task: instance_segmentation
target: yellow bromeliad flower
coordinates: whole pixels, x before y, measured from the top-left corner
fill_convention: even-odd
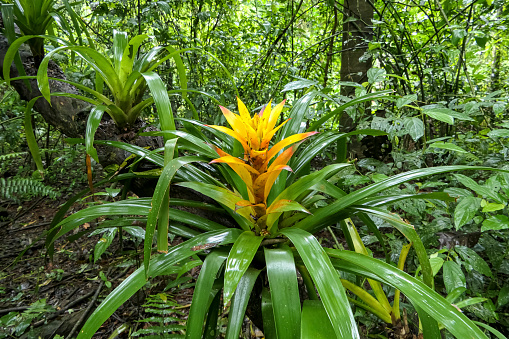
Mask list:
[[[271,162],[274,157],[286,147],[318,132],[313,132],[296,134],[282,140],[269,148],[270,141],[275,134],[289,119],[285,121],[276,127],[277,121],[283,108],[285,101],[272,108],[270,102],[257,114],[252,117],[243,102],[238,98],[239,115],[233,113],[224,107],[220,106],[221,110],[232,129],[226,127],[212,125],[211,127],[232,136],[242,144],[244,151],[244,158],[242,159],[232,156],[218,148],[215,149],[220,157],[210,163],[226,163],[235,171],[246,184],[250,200],[239,200],[236,204],[236,210],[248,209],[240,214],[245,217],[250,216],[259,230],[266,229],[267,214],[281,211],[282,207],[293,202],[287,201],[275,201],[267,208],[267,198],[276,179],[282,170],[292,171],[287,164],[296,149],[295,145],[284,151]]]

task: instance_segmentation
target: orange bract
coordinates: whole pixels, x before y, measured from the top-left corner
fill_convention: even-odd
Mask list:
[[[238,97],[238,115],[221,106],[220,107],[231,128],[211,125],[211,127],[231,136],[240,142],[244,150],[244,159],[236,158],[218,148],[215,149],[220,157],[210,163],[226,163],[235,171],[246,184],[250,201],[242,200],[237,203],[236,209],[251,208],[253,219],[261,221],[266,219],[267,208],[266,204],[268,195],[277,177],[282,170],[292,171],[287,164],[297,147],[293,146],[284,151],[269,164],[274,157],[286,147],[317,133],[313,132],[296,134],[280,141],[273,146],[269,148],[270,141],[276,133],[288,120],[275,127],[286,100],[272,108],[270,102],[257,114],[252,117],[246,107]],[[263,229],[266,225],[260,225]]]

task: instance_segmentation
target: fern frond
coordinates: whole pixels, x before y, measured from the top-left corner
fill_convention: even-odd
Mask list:
[[[9,179],[0,178],[0,198],[4,198],[12,200],[19,202],[20,198],[25,195],[36,196],[47,196],[54,199],[61,194],[50,187],[45,185],[41,182],[30,178],[7,178]]]

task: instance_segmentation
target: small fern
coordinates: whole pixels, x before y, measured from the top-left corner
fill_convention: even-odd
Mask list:
[[[149,317],[136,322],[144,323],[143,327],[130,335],[133,337],[141,337],[145,339],[160,338],[185,338],[184,331],[186,326],[181,324],[184,321],[176,316],[185,314],[177,309],[174,309],[180,305],[170,298],[166,293],[161,293],[156,295],[150,295],[147,299],[147,303],[143,305],[145,313],[153,315]]]
[[[17,152],[15,153],[11,153],[0,155],[0,160],[1,162],[12,159],[23,156],[27,155],[27,152]]]
[[[41,182],[30,178],[7,178],[9,179],[0,178],[0,198],[4,198],[13,200],[19,202],[21,197],[26,196],[47,196],[54,199],[61,194],[57,192],[50,187],[45,185]]]

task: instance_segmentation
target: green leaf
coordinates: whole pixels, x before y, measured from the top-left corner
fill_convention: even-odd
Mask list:
[[[460,174],[454,174],[454,177],[460,182],[467,187],[471,189],[477,193],[483,196],[492,198],[494,200],[499,203],[503,203],[506,199],[492,189],[478,184],[472,179],[464,175]]]
[[[416,141],[421,138],[424,134],[424,125],[421,119],[414,117],[410,118],[405,118],[403,121],[404,127],[405,129],[412,138],[415,142]]]
[[[254,235],[254,233],[250,231],[244,231],[235,242],[230,251],[226,264],[224,280],[223,303],[226,306],[232,297],[239,282],[251,263],[255,255],[258,250],[263,237]]]
[[[486,335],[470,320],[462,313],[441,296],[423,283],[423,282],[392,266],[380,260],[349,251],[343,251],[326,249],[328,256],[342,260],[333,260],[334,266],[341,270],[352,273],[357,274],[376,279],[393,287],[398,289],[410,299],[412,303],[420,308],[439,322],[457,338],[472,338],[487,339]]]
[[[396,104],[397,108],[401,108],[406,105],[410,104],[416,101],[417,101],[417,94],[409,94],[397,99],[396,102]],[[418,119],[419,121],[421,120],[419,119]]]
[[[481,199],[476,197],[468,196],[462,198],[456,207],[454,214],[454,221],[456,230],[460,229],[460,228],[471,220],[472,220],[476,213],[480,208]]]
[[[187,325],[186,338],[201,338],[203,331],[203,325],[211,300],[211,291],[215,280],[218,275],[219,270],[228,256],[225,251],[215,250],[208,254],[204,261],[194,289]]]
[[[445,122],[449,124],[454,124],[454,118],[450,115],[446,113],[450,110],[449,109],[439,108],[430,108],[432,109],[427,109],[423,110],[424,113],[430,117],[437,120]]]
[[[264,334],[266,339],[277,339],[276,332],[274,317],[273,308],[270,291],[266,287],[262,288],[261,303],[261,308],[263,320]]]
[[[445,287],[448,294],[454,290],[459,287],[466,287],[466,280],[464,274],[461,269],[459,265],[452,261],[446,261],[443,265],[443,279]]]
[[[262,271],[251,268],[249,268],[242,277],[236,289],[234,296],[233,296],[228,319],[228,327],[226,332],[225,339],[238,339],[241,328],[244,321],[246,309],[251,296],[253,287],[259,274]]]
[[[433,274],[433,276],[437,276],[436,275],[440,270],[442,267],[444,263],[444,259],[443,259],[440,257],[433,257],[429,259],[431,266]]]
[[[112,228],[107,230],[106,231],[99,240],[96,245],[94,249],[94,263],[98,262],[97,261],[106,250],[111,244],[116,234],[118,229],[116,228]]]
[[[497,215],[489,218],[483,221],[481,229],[481,232],[483,232],[491,230],[498,230],[509,229],[509,220],[507,216],[503,215]]]
[[[386,78],[386,73],[385,69],[382,69],[373,67],[367,71],[368,82],[371,84],[384,81]]]
[[[486,213],[487,212],[492,212],[504,209],[506,205],[502,204],[493,203],[489,203],[483,207],[482,212]]]
[[[338,274],[335,270],[323,249],[314,236],[302,230],[293,227],[281,230],[280,233],[289,238],[295,246],[298,252],[310,274],[316,286],[337,338],[347,339],[350,338],[360,338],[351,308]]]
[[[104,112],[108,108],[104,105],[100,105],[92,108],[87,121],[85,136],[85,141],[86,151],[98,164],[99,162],[97,152],[94,146],[93,146],[95,134],[100,123]]]
[[[33,129],[32,125],[31,120],[32,109],[36,101],[42,97],[39,96],[32,99],[27,105],[25,110],[24,119],[24,124],[25,134],[29,148],[31,154],[41,177],[44,178],[44,168],[43,166],[39,148],[37,142]]]
[[[202,158],[189,156],[190,157],[181,157],[171,160],[164,168],[158,180],[151,202],[151,208],[148,214],[146,229],[146,236],[144,246],[144,263],[146,272],[148,273],[150,262],[150,256],[152,248],[152,242],[158,220],[161,216],[161,211],[163,209],[163,203],[168,202],[166,197],[169,193],[170,185],[173,178],[177,171],[183,166],[192,162],[202,161]]]
[[[494,129],[496,130],[491,130],[487,135],[492,138],[505,138],[509,137],[509,129]]]
[[[304,300],[302,311],[302,317],[301,339],[330,339],[336,337],[334,330],[321,301],[317,300]]]
[[[485,301],[489,299],[485,298],[479,297],[473,297],[475,298],[471,298],[465,299],[460,301],[455,304],[457,307],[462,308],[472,305],[480,303]]]
[[[318,82],[313,80],[302,79],[300,80],[294,81],[286,84],[282,90],[280,91],[283,92],[300,89],[314,86],[319,83]]]
[[[467,247],[461,246],[455,246],[455,250],[462,258],[466,263],[472,266],[474,270],[489,277],[493,277],[492,272],[485,260],[480,257],[475,251]]]
[[[152,72],[146,72],[142,74],[148,86],[154,99],[156,106],[161,126],[161,130],[165,131],[169,130],[172,131],[176,129],[173,115],[171,108],[171,106],[166,88],[160,77],[156,73]],[[134,122],[135,117],[130,117]]]
[[[469,152],[460,147],[452,143],[442,142],[435,142],[431,144],[428,147],[438,148],[445,149],[462,153],[467,153]]]
[[[86,339],[91,338],[103,323],[125,302],[135,293],[146,284],[145,267],[142,265],[109,294],[89,318],[81,330],[78,335],[78,339]],[[161,255],[153,258],[149,272],[149,277],[155,277],[166,273],[172,267],[176,264],[202,251],[198,246],[211,243],[224,244],[232,243],[240,235],[241,231],[237,229],[227,229],[229,230],[214,231],[203,234],[171,248],[167,254]]]
[[[267,273],[271,294],[277,337],[281,339],[287,338],[291,339],[295,338],[299,338],[301,314],[299,291],[295,264],[291,250],[287,246],[277,249],[265,249],[265,258],[267,266]]]

